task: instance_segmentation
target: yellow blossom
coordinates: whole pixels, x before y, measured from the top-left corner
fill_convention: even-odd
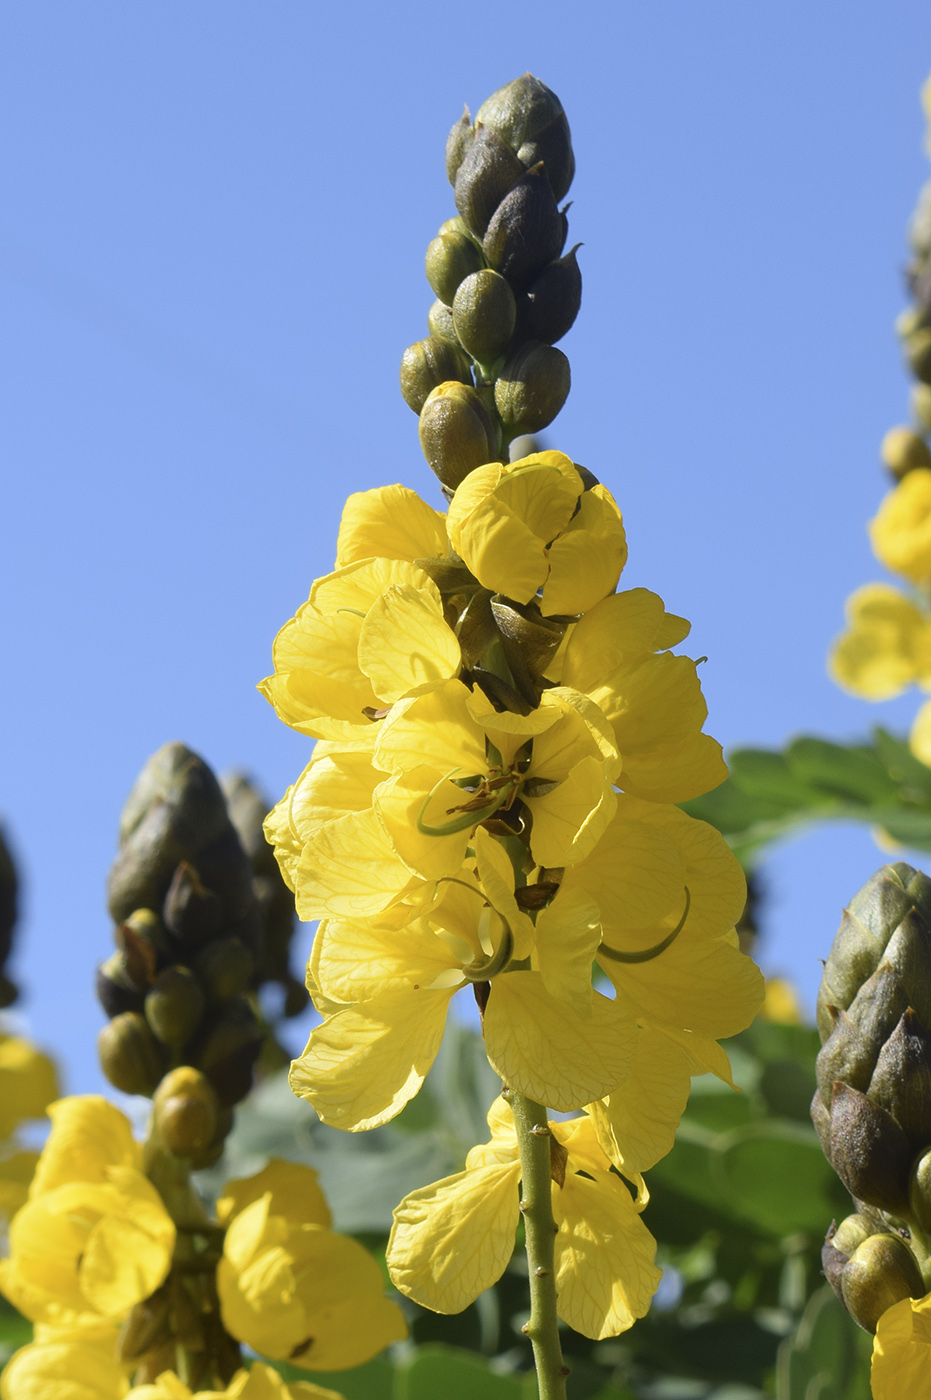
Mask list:
[[[829,660],[830,675],[842,688],[869,700],[883,700],[897,695],[911,683],[931,686],[931,627],[922,612],[896,588],[889,584],[877,583],[861,587],[847,600],[846,611],[849,628],[836,642]]]
[[[323,1211],[315,1172],[292,1164],[272,1163],[260,1176],[265,1192],[253,1200],[250,1182],[237,1181],[224,1209],[231,1214],[216,1279],[224,1325],[231,1334],[264,1355],[312,1370],[339,1370],[362,1364],[391,1343],[408,1335],[399,1307],[384,1296],[381,1272],[371,1255],[357,1241],[332,1231],[319,1218]],[[305,1175],[306,1196],[299,1192],[299,1175]]]
[[[869,527],[872,546],[877,558],[891,570],[919,584],[927,583],[931,576],[931,469],[918,468],[907,474],[885,498]]]
[[[881,1315],[875,1335],[871,1367],[871,1386],[874,1400],[931,1400],[931,1294],[920,1299],[904,1298]]]
[[[57,1072],[51,1060],[35,1046],[21,1038],[0,1033],[0,1139],[8,1138],[22,1121],[43,1116],[50,1102],[58,1096]]]
[[[38,1325],[34,1342],[17,1351],[4,1368],[0,1377],[0,1400],[123,1400],[130,1388],[124,1367],[117,1360],[118,1329],[110,1326],[57,1328]]]
[[[0,1289],[29,1319],[52,1324],[122,1321],[136,1302],[150,1295],[168,1274],[176,1233],[159,1195],[140,1170],[140,1152],[125,1116],[100,1097],[63,1099],[49,1108],[53,1129],[38,1162],[27,1202],[10,1223],[10,1258],[0,1263]]]
[[[449,552],[444,516],[432,508],[410,489],[401,485],[392,485],[350,495],[345,504],[339,528],[336,569],[370,558],[396,559],[412,562],[420,558],[442,558]]]
[[[239,1369],[224,1390],[200,1390],[193,1392],[172,1372],[163,1372],[155,1383],[136,1386],[129,1393],[127,1400],[343,1400],[338,1392],[323,1388],[309,1382],[285,1382],[275,1369],[260,1362],[255,1362],[249,1370]]]
[[[457,488],[447,519],[449,538],[470,570],[483,586],[526,605],[542,589],[540,608],[544,616],[582,613],[613,591],[628,554],[620,514],[609,492],[599,484],[588,490],[572,461],[560,452],[545,451],[506,465],[492,463],[473,470]]]
[[[909,745],[913,754],[926,765],[931,766],[931,701],[924,703],[920,708],[913,723],[909,738]]]
[[[512,1253],[519,1212],[520,1165],[511,1111],[502,1097],[488,1113],[491,1141],[469,1152],[464,1171],[407,1196],[396,1209],[387,1254],[388,1271],[398,1288],[423,1306],[439,1312],[459,1312],[501,1276]],[[550,1123],[550,1132],[567,1153],[564,1180],[553,1180],[552,1195],[556,1225],[555,1262],[558,1313],[575,1330],[595,1340],[619,1334],[645,1315],[661,1274],[654,1264],[655,1245],[626,1186],[610,1171],[611,1163],[601,1147],[589,1117]]]

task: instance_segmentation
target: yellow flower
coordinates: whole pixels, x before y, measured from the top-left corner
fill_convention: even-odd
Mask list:
[[[407,1329],[398,1306],[385,1297],[381,1273],[373,1257],[353,1239],[333,1232],[320,1218],[327,1211],[316,1184],[316,1173],[296,1165],[272,1162],[259,1177],[264,1193],[252,1200],[253,1185],[249,1181],[235,1183],[223,1209],[231,1216],[217,1273],[217,1285],[224,1325],[233,1336],[265,1355],[311,1370],[339,1370],[362,1364],[392,1342],[406,1338]]]
[[[926,765],[931,766],[931,701],[924,703],[920,708],[913,723],[909,739],[909,745],[913,754]]]
[[[10,1137],[21,1121],[43,1116],[49,1103],[58,1096],[57,1072],[51,1060],[35,1046],[20,1038],[0,1033],[0,1139]]]
[[[483,586],[526,605],[542,589],[540,609],[545,616],[582,613],[614,590],[628,553],[620,514],[610,493],[600,484],[587,491],[581,475],[569,458],[559,452],[545,451],[506,465],[492,463],[473,470],[457,488],[447,519],[449,538],[466,565]]]
[[[122,1321],[136,1302],[149,1296],[166,1278],[174,1248],[175,1228],[158,1194],[140,1170],[140,1152],[125,1116],[102,1098],[88,1097],[63,1099],[49,1108],[53,1130],[39,1159],[27,1202],[10,1223],[10,1258],[0,1263],[0,1288],[25,1315],[35,1321],[58,1324]]]
[[[520,1166],[512,1116],[504,1098],[497,1100],[488,1114],[491,1142],[470,1151],[464,1171],[407,1196],[396,1209],[387,1254],[389,1272],[398,1289],[425,1307],[444,1313],[461,1311],[501,1276],[511,1256],[519,1213]],[[556,1225],[555,1264],[559,1316],[578,1332],[595,1340],[619,1334],[645,1315],[661,1274],[654,1265],[655,1245],[624,1182],[610,1172],[611,1162],[600,1146],[590,1118],[583,1117],[564,1122],[550,1122],[550,1132],[567,1153],[564,1181],[553,1180],[552,1195]]]
[[[127,1376],[117,1359],[118,1330],[114,1327],[53,1328],[37,1326],[35,1340],[15,1353],[3,1370],[0,1380],[0,1400],[123,1400],[129,1388]]]
[[[418,559],[443,558],[449,550],[444,516],[432,508],[413,491],[401,485],[393,485],[352,494],[348,497],[343,511],[338,534],[336,569],[370,558],[394,559],[412,562]]]
[[[921,585],[931,579],[931,469],[919,468],[908,473],[886,497],[869,528],[872,545],[877,558],[891,570]]]
[[[643,588],[605,597],[572,628],[563,654],[559,683],[591,696],[612,727],[622,764],[618,785],[631,795],[659,802],[681,802],[718,787],[727,775],[719,743],[701,732],[707,713],[694,661],[668,652],[689,633],[689,623],[665,611],[661,598]]]
[[[39,1154],[33,1151],[24,1151],[14,1153],[0,1160],[0,1226],[25,1204]]]
[[[849,628],[836,642],[828,663],[832,678],[844,689],[869,700],[882,700],[895,696],[912,683],[931,686],[931,628],[920,610],[897,589],[889,584],[876,583],[861,587],[847,600],[846,611]]]
[[[198,1390],[195,1394],[172,1372],[163,1372],[155,1383],[137,1386],[130,1391],[127,1400],[196,1400],[224,1400],[343,1400],[338,1392],[323,1388],[309,1382],[286,1383],[275,1369],[260,1362],[255,1362],[249,1370],[243,1369],[236,1372],[225,1390]]]
[[[871,1386],[874,1400],[931,1400],[931,1294],[919,1299],[905,1298],[884,1312],[880,1318],[875,1336],[871,1367]]]

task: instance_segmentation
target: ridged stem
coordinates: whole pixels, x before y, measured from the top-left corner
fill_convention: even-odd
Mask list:
[[[508,1095],[516,1129],[521,1169],[521,1212],[524,1222],[530,1286],[531,1316],[523,1330],[532,1343],[537,1376],[539,1400],[565,1400],[568,1368],[564,1366],[558,1330],[557,1299],[554,1266],[554,1245],[556,1230],[552,1206],[551,1136],[545,1108],[512,1090]]]

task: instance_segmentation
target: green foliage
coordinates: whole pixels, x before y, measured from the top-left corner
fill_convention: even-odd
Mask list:
[[[715,791],[681,805],[692,815],[717,826],[745,865],[755,862],[769,843],[815,821],[838,819],[861,821],[882,828],[892,839],[910,848],[931,851],[931,770],[912,755],[906,742],[877,726],[871,744],[843,745],[808,736],[795,739],[782,752],[748,748],[729,753],[730,778]]]
[[[4,1298],[0,1297],[0,1371],[15,1350],[24,1345],[32,1339],[32,1324],[25,1319]]]
[[[783,1343],[779,1353],[776,1390],[777,1400],[870,1400],[869,1359],[872,1347],[871,1338],[857,1326],[839,1302],[830,1286],[825,1285],[812,1296],[805,1309],[795,1336]]]

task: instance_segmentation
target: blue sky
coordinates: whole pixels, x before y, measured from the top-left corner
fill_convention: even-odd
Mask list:
[[[453,208],[442,162],[448,125],[502,83],[528,68],[560,93],[572,126],[578,163],[570,222],[586,281],[581,315],[563,345],[572,362],[573,393],[548,439],[607,481],[623,507],[631,548],[625,584],[650,586],[691,620],[714,732],[725,744],[776,744],[801,731],[852,738],[877,718],[904,729],[916,702],[871,707],[839,693],[825,676],[824,655],[851,589],[880,575],[864,536],[885,485],[876,462],[879,439],[906,414],[907,386],[891,324],[901,307],[905,225],[927,171],[918,92],[931,63],[931,10],[916,0],[886,5],[715,0],[639,3],[500,4],[491,15],[457,7],[271,3],[47,1],[6,5],[0,15],[0,327],[2,742],[0,808],[27,882],[16,969],[29,994],[21,1006],[36,1034],[66,1061],[69,1090],[97,1089],[92,968],[112,947],[103,894],[121,804],[144,757],[167,739],[184,739],[218,769],[245,766],[276,796],[304,765],[307,749],[256,693],[274,634],[332,562],[338,515],[347,492],[399,480],[437,501],[396,377],[401,350],[425,333],[424,247]],[[835,829],[797,840],[774,857],[764,964],[792,972],[810,999],[843,904],[883,859],[866,832]]]

